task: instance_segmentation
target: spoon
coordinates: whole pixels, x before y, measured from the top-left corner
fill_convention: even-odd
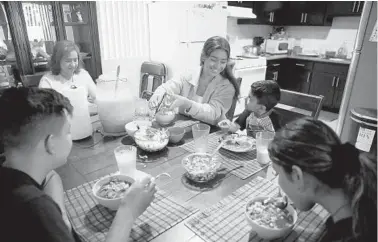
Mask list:
[[[275,206],[281,209],[285,209],[287,207],[288,203],[288,197],[286,195],[282,195],[281,190],[279,187],[279,199],[278,197],[274,203]]]

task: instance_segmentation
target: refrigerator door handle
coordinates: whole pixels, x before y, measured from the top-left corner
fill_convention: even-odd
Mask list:
[[[334,87],[336,77],[334,75],[332,83],[332,87]]]

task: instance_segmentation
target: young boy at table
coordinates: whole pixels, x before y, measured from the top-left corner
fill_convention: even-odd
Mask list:
[[[255,82],[251,85],[251,89],[245,109],[241,115],[234,121],[236,122],[230,124],[229,132],[235,132],[246,129],[247,131],[247,135],[255,138],[257,132],[262,131],[274,131],[279,128],[279,120],[278,115],[273,112],[273,108],[276,106],[280,99],[280,88],[278,84],[274,81],[270,80],[264,80]]]
[[[0,132],[1,142],[4,147],[6,160],[0,167],[0,235],[1,241],[47,241],[51,242],[60,241],[65,242],[80,240],[73,231],[65,213],[64,202],[64,193],[61,178],[52,170],[65,164],[72,146],[70,131],[70,121],[73,109],[68,99],[52,89],[24,88],[10,88],[4,92],[0,98]],[[116,214],[112,225],[108,233],[107,241],[127,241],[134,221],[149,205],[153,199],[155,191],[155,183],[149,177],[143,180],[135,182],[126,192],[121,205]]]

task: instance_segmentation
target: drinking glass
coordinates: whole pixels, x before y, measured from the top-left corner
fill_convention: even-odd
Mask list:
[[[148,101],[145,99],[137,98],[135,104],[135,109],[133,121],[137,122],[140,126],[144,124],[145,122],[146,126],[150,126],[148,125],[151,121],[151,111],[148,106]]]
[[[196,153],[206,153],[208,148],[208,136],[210,131],[210,127],[209,125],[200,123],[201,124],[196,124],[192,126],[192,132],[194,140],[195,150]]]
[[[136,147],[129,145],[122,145],[117,147],[114,151],[115,156],[120,174],[123,174],[131,177],[134,178],[136,170],[137,149]]]
[[[269,163],[270,161],[268,150],[269,143],[273,140],[275,133],[273,132],[266,131],[256,132],[256,142],[257,156],[257,160],[260,164],[265,165]]]

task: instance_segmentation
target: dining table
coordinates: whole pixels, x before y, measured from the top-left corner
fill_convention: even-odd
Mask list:
[[[146,230],[142,222],[135,225],[135,234],[139,231],[142,235],[131,237],[129,241],[178,242],[255,241],[265,241],[257,236],[245,219],[244,211],[246,202],[253,197],[267,192],[271,195],[276,194],[277,181],[271,165],[260,165],[256,160],[256,152],[252,152],[247,156],[240,153],[230,154],[221,149],[217,153],[223,157],[226,169],[218,174],[215,181],[205,184],[192,184],[185,176],[186,169],[182,166],[182,159],[193,152],[193,138],[191,126],[200,122],[182,115],[177,115],[175,122],[166,128],[173,126],[182,126],[185,130],[184,138],[177,144],[169,143],[165,149],[152,153],[144,152],[138,148],[137,157],[137,170],[155,176],[164,172],[169,173],[171,178],[156,179],[158,194],[156,204],[164,202],[160,207],[142,218],[146,220],[150,216],[162,216],[172,213],[171,222],[166,221],[163,227],[155,233],[145,234]],[[90,187],[100,178],[119,171],[114,154],[114,149],[121,145],[135,145],[134,140],[128,135],[116,137],[104,136],[101,131],[101,123],[96,117],[92,117],[93,135],[80,141],[74,141],[72,149],[66,164],[55,171],[61,176],[65,192],[65,199],[70,221],[78,234],[82,231],[81,237],[83,241],[104,241],[109,224],[100,230],[95,231],[90,229],[90,219],[80,219],[95,208],[103,215],[104,210],[110,222],[115,213],[99,206],[90,193]],[[314,241],[324,230],[324,222],[328,216],[324,209],[318,206],[309,212],[300,213],[294,232],[281,239],[275,241]],[[211,126],[209,138],[213,140],[209,146],[211,150],[219,144],[217,140],[222,133],[218,127]],[[90,202],[87,208],[80,203],[81,196],[85,196]],[[243,168],[238,171],[238,164],[244,164]],[[83,190],[86,186],[87,192]]]

